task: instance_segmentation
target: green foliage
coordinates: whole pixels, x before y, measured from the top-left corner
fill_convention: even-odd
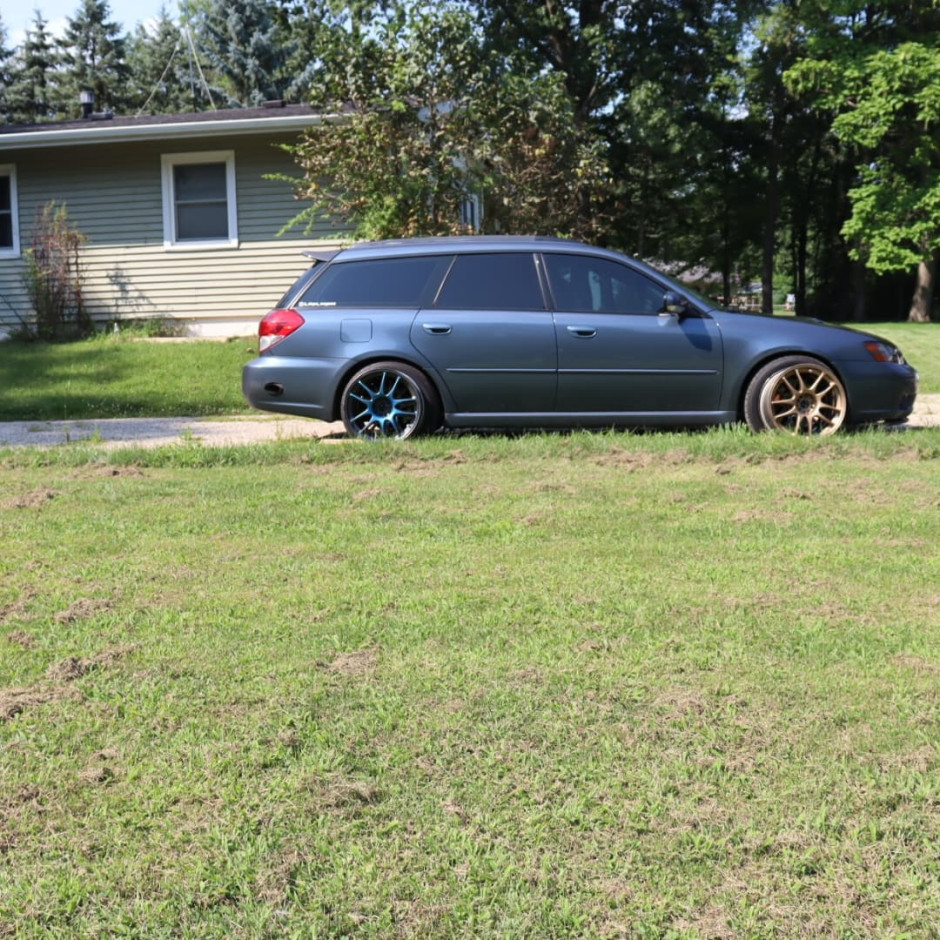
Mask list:
[[[86,238],[70,224],[66,207],[51,201],[43,206],[36,219],[30,245],[24,252],[24,282],[35,317],[34,323],[28,325],[30,332],[37,338],[45,341],[72,338],[89,334],[93,327],[84,305],[83,292],[83,276],[80,253]]]
[[[929,47],[919,43],[907,43],[891,50],[882,50],[849,67],[841,78],[836,104],[847,108],[833,121],[833,132],[841,139],[872,156],[870,162],[859,167],[859,181],[850,194],[854,214],[844,228],[845,235],[853,241],[855,254],[879,273],[909,268],[928,258],[940,247],[940,46]]]
[[[37,123],[49,120],[55,115],[54,90],[57,79],[56,72],[58,61],[54,47],[54,41],[46,29],[47,23],[37,10],[31,28],[27,29],[24,41],[10,61],[8,82],[5,92],[7,119],[14,123]]]
[[[837,17],[819,9],[805,58],[790,69],[785,78],[790,88],[811,98],[820,107],[832,112],[831,133],[849,155],[855,168],[847,195],[851,211],[842,228],[851,256],[880,274],[920,267],[921,279],[910,316],[928,318],[935,252],[940,248],[940,156],[940,93],[940,5],[933,0],[924,4],[886,3],[876,16],[868,6],[855,0]]]
[[[562,83],[552,76],[529,76],[507,70],[498,58],[488,54],[469,14],[458,4],[439,5],[431,12],[422,4],[404,4],[371,23],[367,35],[340,27],[315,103],[333,111],[332,119],[310,132],[295,154],[306,175],[297,195],[313,204],[300,218],[309,223],[321,214],[354,223],[361,238],[458,233],[471,228],[462,212],[471,195],[483,202],[482,230],[598,235],[604,198],[613,188],[601,142],[578,126]]]
[[[57,85],[58,107],[62,113],[74,117],[79,113],[79,93],[85,89],[94,93],[94,105],[97,110],[121,110],[125,102],[127,75],[125,41],[119,24],[109,19],[111,12],[108,0],[81,0],[81,4],[73,17],[68,19],[63,37],[59,41],[64,77]]]
[[[190,59],[190,53],[179,26],[168,14],[166,7],[162,7],[155,23],[138,25],[134,34],[128,37],[127,60],[129,75],[128,96],[137,109],[150,114],[169,114],[200,110],[208,104]]]
[[[199,20],[198,45],[200,53],[204,55],[216,81],[216,93],[226,99],[229,106],[257,106],[265,101],[284,98],[290,80],[285,67],[293,49],[293,43],[278,19],[276,4],[267,0],[212,0]]]

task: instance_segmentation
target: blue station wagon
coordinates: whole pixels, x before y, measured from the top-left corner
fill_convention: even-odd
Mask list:
[[[541,237],[470,236],[363,243],[341,250],[309,253],[314,263],[259,324],[260,356],[244,367],[243,390],[252,407],[343,423],[351,436],[402,439],[441,428],[695,427],[744,421],[754,431],[776,429],[802,435],[824,435],[852,425],[904,421],[914,408],[918,376],[895,346],[873,335],[812,320],[725,310],[645,264],[618,253],[567,240]]]

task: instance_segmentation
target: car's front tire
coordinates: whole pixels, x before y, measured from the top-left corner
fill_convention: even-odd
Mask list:
[[[747,387],[744,402],[744,415],[746,423],[752,431],[777,430],[796,435],[827,435],[835,433],[845,424],[848,412],[846,391],[839,378],[830,367],[813,357],[800,355],[780,358],[769,362],[756,373]]]
[[[386,439],[402,440],[435,430],[441,423],[441,408],[436,390],[424,374],[407,364],[389,361],[371,364],[357,371],[346,384],[342,393],[340,413],[347,432],[352,436],[371,440]]]

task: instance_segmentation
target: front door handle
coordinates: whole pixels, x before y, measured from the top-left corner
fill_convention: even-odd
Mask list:
[[[434,335],[446,335],[450,333],[452,328],[451,326],[446,324],[426,323],[422,324],[422,326],[427,333]]]
[[[581,327],[568,325],[567,330],[568,332],[573,335],[584,338],[591,338],[595,336],[597,332],[596,328],[588,327]]]

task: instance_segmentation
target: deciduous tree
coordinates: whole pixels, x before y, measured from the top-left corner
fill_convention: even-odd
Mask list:
[[[308,220],[322,214],[351,222],[362,237],[441,234],[472,230],[563,233],[588,237],[600,232],[598,192],[611,185],[602,144],[580,127],[557,76],[508,72],[499,57],[489,54],[473,21],[462,4],[439,4],[432,10],[419,3],[400,3],[371,20],[366,30],[352,17],[339,25],[321,82],[317,84],[315,103],[332,114],[332,120],[311,132],[296,153],[306,176],[297,193],[314,204],[304,217]],[[467,209],[482,206],[482,218],[471,218]]]
[[[930,320],[940,242],[940,2],[930,0],[918,5],[891,0],[876,5],[849,0],[836,18],[824,7],[818,8],[807,56],[787,73],[790,87],[813,94],[818,107],[832,111],[831,132],[855,157],[855,174],[847,193],[852,212],[842,228],[852,256],[877,273],[917,270],[917,281],[909,312],[909,320]]]

